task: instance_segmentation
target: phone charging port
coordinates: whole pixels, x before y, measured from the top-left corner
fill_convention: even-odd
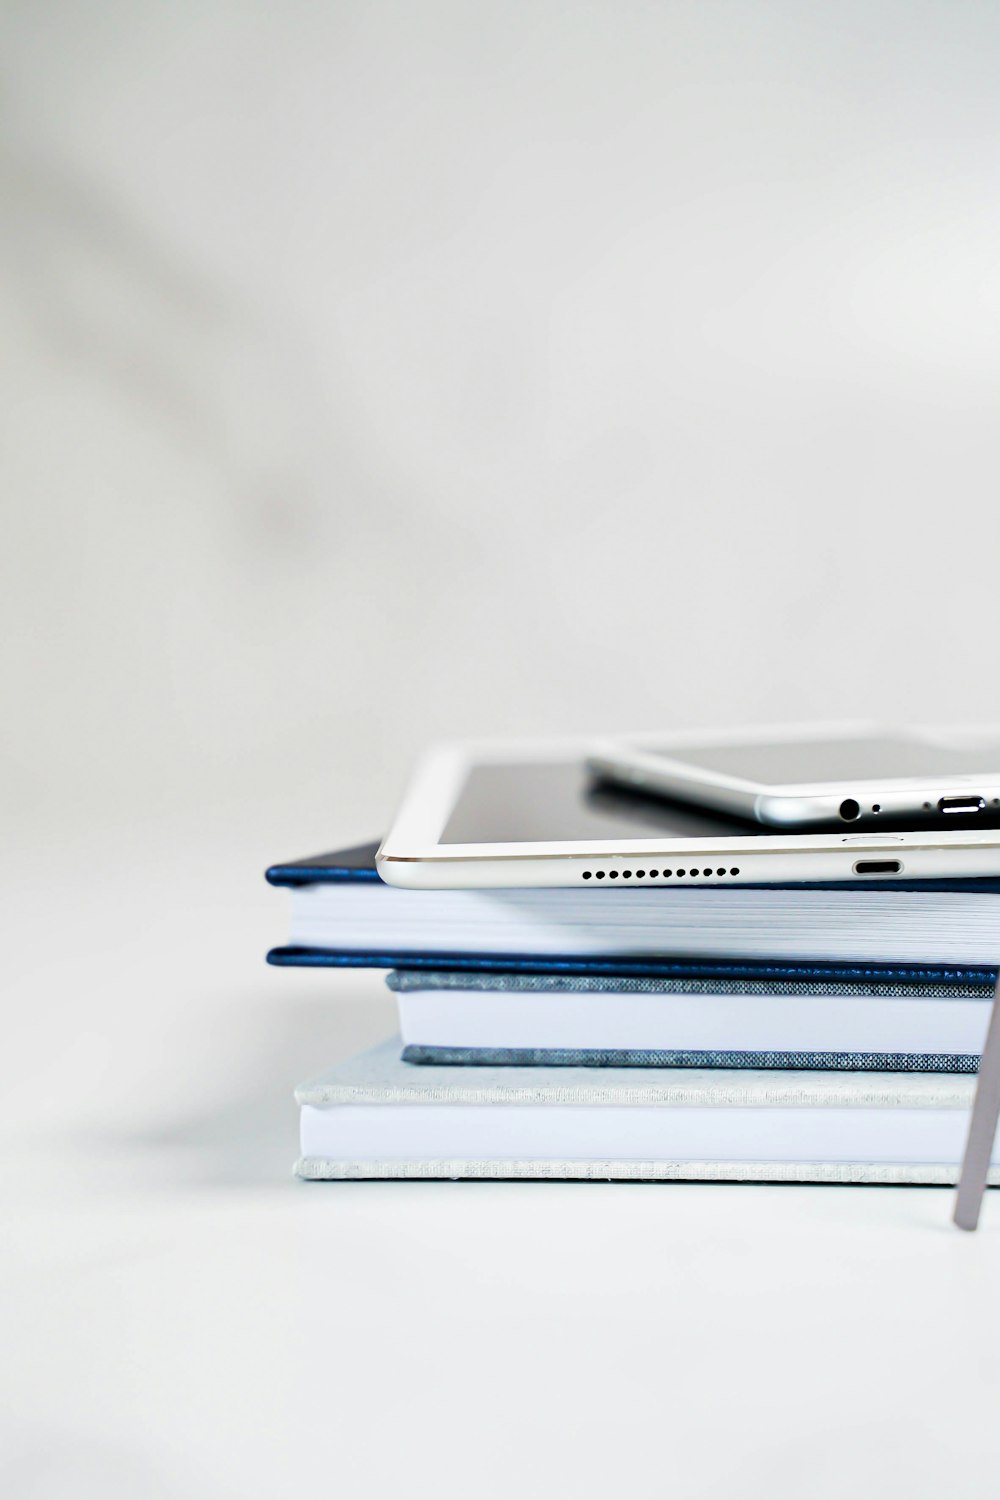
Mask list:
[[[868,875],[878,875],[899,874],[902,868],[901,861],[894,859],[872,859],[870,860],[858,860],[853,867],[854,873],[859,876]]]
[[[937,806],[940,814],[971,814],[984,811],[986,806],[985,800],[980,796],[975,795],[971,796],[963,796],[943,797],[939,800]]]

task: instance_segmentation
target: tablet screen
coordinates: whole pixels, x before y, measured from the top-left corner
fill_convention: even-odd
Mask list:
[[[470,767],[439,840],[443,844],[476,844],[656,838],[715,838],[760,836],[772,832],[761,825],[653,797],[624,791],[595,781],[579,760],[553,763],[482,763]]]

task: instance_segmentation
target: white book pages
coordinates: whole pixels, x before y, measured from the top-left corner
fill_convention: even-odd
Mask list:
[[[367,952],[421,952],[544,955],[666,955],[919,964],[993,965],[1000,961],[1000,896],[969,892],[741,889],[517,890],[398,890],[372,881],[297,886],[292,893],[292,945]]]
[[[896,998],[876,996],[649,994],[449,990],[414,990],[397,993],[402,1038],[405,1045],[489,1048],[819,1052],[977,1055],[982,1051],[992,999]]]

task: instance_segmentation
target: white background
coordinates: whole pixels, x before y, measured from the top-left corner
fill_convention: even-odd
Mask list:
[[[3,1168],[5,1175],[3,1489],[19,1497],[448,1493],[748,1495],[996,1494],[997,1231],[963,1239],[947,1228],[950,1195],[917,1190],[294,1186],[292,1083],[387,1033],[393,1013],[378,979],[267,972],[262,951],[283,936],[285,906],[259,879],[264,864],[379,833],[414,753],[436,735],[568,732],[855,715],[995,721],[1000,361],[1000,9],[991,3],[557,0],[120,4],[8,0],[0,9],[0,383],[3,404],[0,680],[5,914]]]

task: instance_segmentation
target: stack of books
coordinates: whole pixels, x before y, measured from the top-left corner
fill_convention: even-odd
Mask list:
[[[605,889],[401,890],[378,880],[374,844],[270,868],[267,879],[292,891],[291,942],[268,955],[271,964],[384,969],[398,1002],[400,1035],[300,1088],[302,1146],[297,1172],[309,1179],[387,1178],[698,1179],[821,1182],[954,1183],[957,1179],[1000,952],[1000,881],[855,883],[841,887],[717,887]]]

